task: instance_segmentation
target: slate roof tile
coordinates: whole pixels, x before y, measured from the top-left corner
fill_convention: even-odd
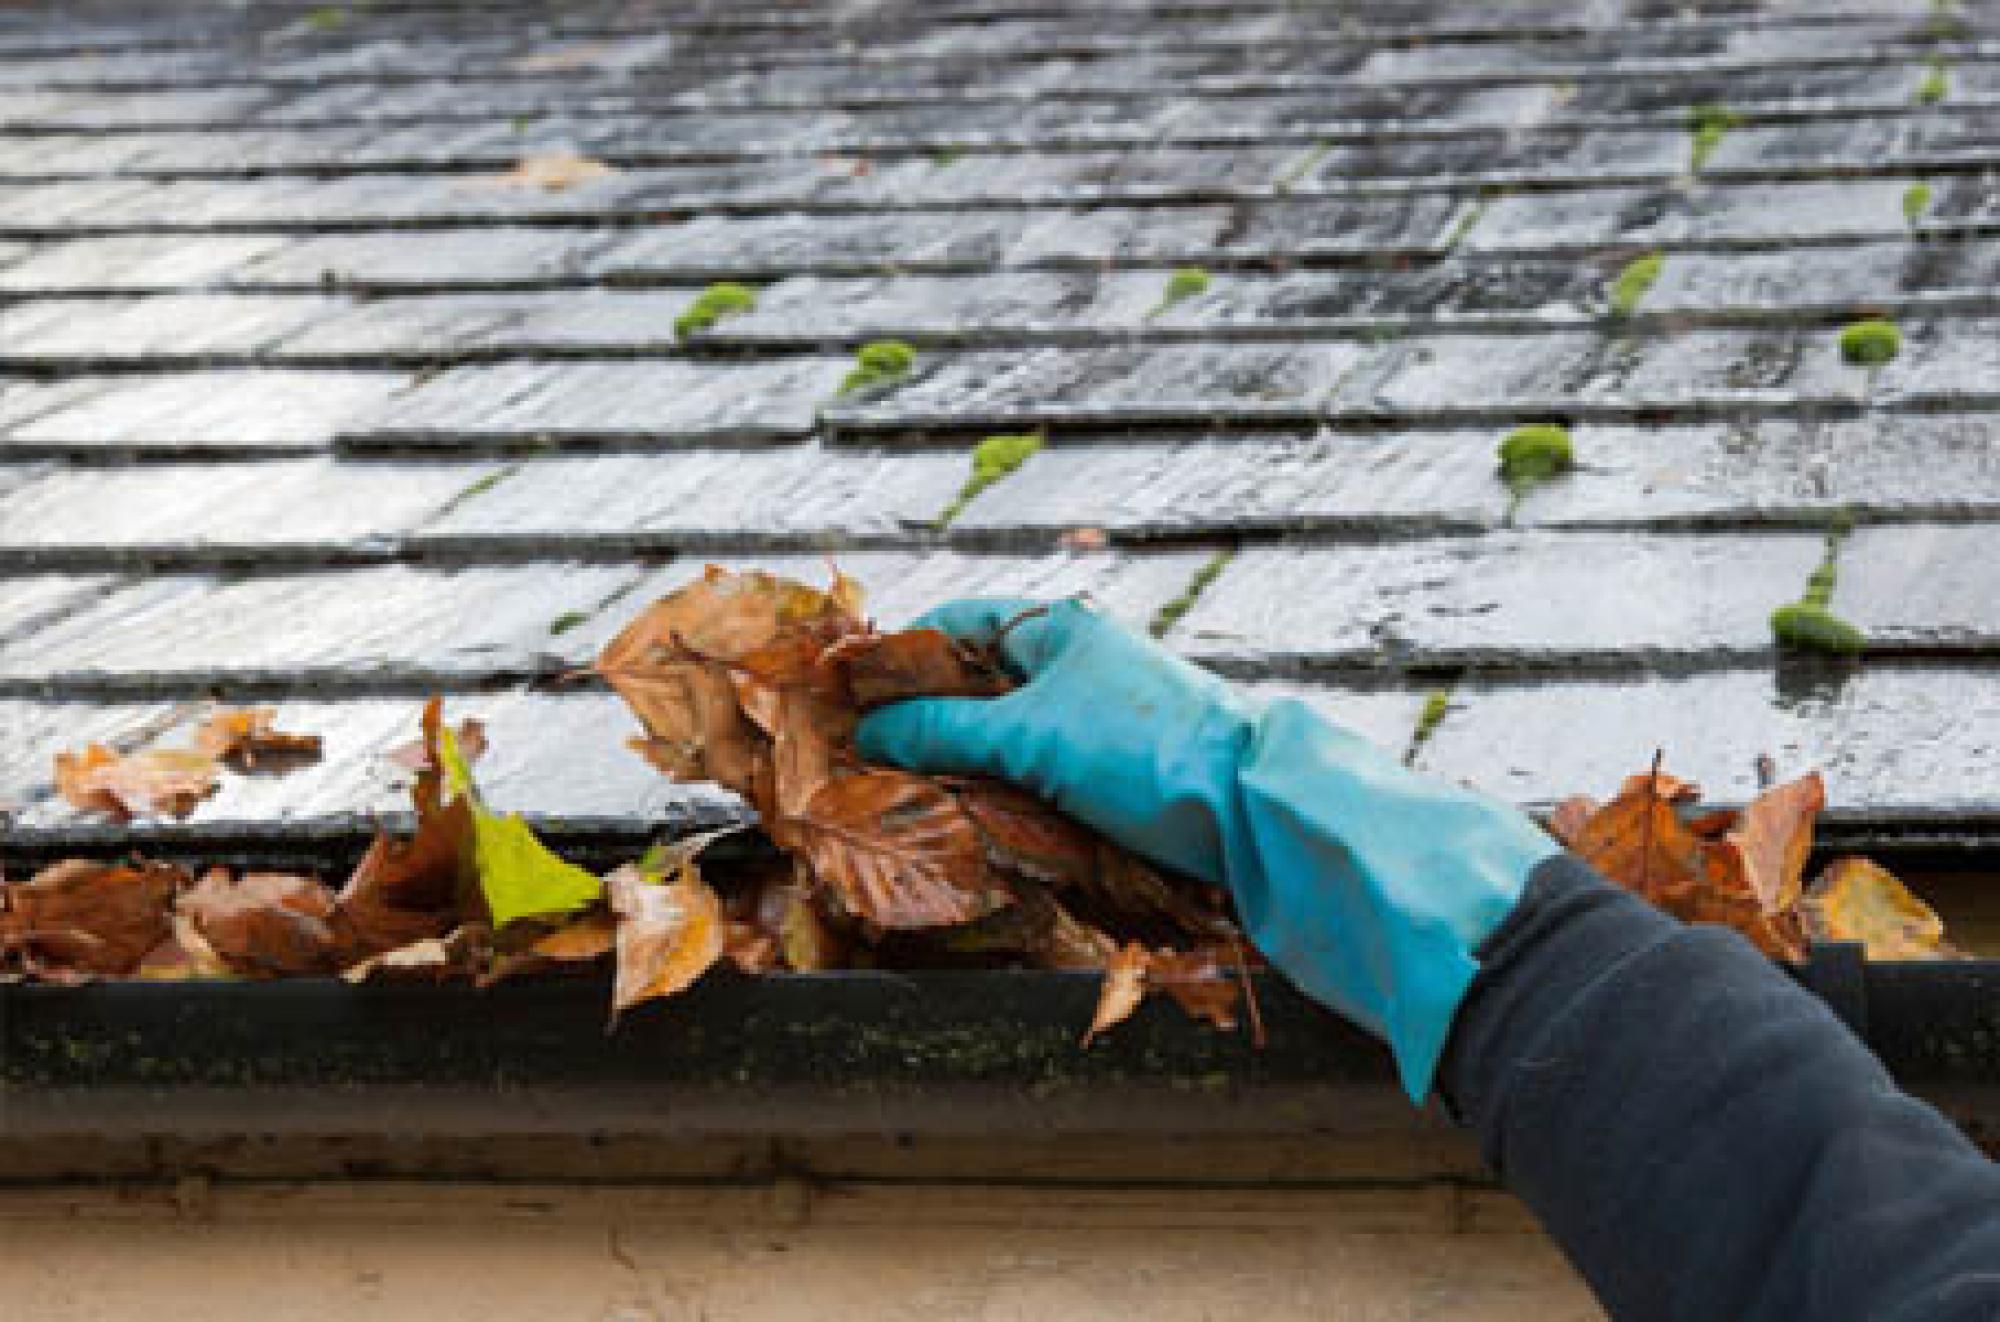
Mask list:
[[[52,753],[93,739],[174,741],[213,699],[267,698],[330,742],[323,764],[291,778],[235,781],[175,831],[246,840],[350,838],[402,803],[378,753],[405,738],[428,691],[492,722],[488,796],[551,823],[633,837],[738,811],[717,792],[665,785],[620,746],[630,722],[610,694],[571,677],[635,608],[713,560],[823,578],[829,556],[868,585],[885,624],[957,595],[1090,595],[1194,657],[1408,749],[1428,691],[1448,690],[1449,712],[1416,750],[1422,764],[1530,804],[1612,787],[1660,749],[1724,800],[1752,792],[1757,754],[1830,771],[1837,814],[1880,833],[2000,840],[1996,458],[2000,19],[1977,3],[1939,33],[1928,0],[1719,4],[1298,6],[1274,0],[948,0],[770,7],[635,4],[387,5],[323,32],[302,4],[103,4],[0,10],[0,793],[11,842],[113,838],[49,796]],[[1832,605],[1869,640],[1856,666],[1819,668],[1773,650],[1769,611],[1797,597],[1843,521]],[[1577,470],[1515,497],[1495,472],[1499,438],[1529,420],[1571,426]],[[940,527],[984,434],[1040,430],[1043,449]],[[492,176],[551,148],[606,158],[618,171],[559,191],[498,185]],[[673,322],[704,283],[755,283],[759,306],[683,342]],[[856,345],[890,335],[918,346],[907,380],[841,396]],[[1838,327],[1868,313],[1900,323],[1901,355],[1871,370],[1841,360]],[[1694,172],[1686,118],[1705,102],[1743,115]],[[1629,259],[1658,252],[1657,280],[1621,315],[1609,290]],[[1205,271],[1201,294],[1164,306],[1173,270]],[[1951,65],[1946,99],[1917,100],[1930,59]]]

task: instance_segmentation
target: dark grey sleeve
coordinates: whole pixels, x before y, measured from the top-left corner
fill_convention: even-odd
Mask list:
[[[1732,932],[1683,925],[1606,882],[1574,858],[1561,857],[1539,867],[1518,910],[1481,950],[1482,970],[1457,1018],[1439,1084],[1452,1111],[1476,1132],[1488,1162],[1536,1214],[1617,1319],[1903,1320],[2000,1319],[2000,1170],[1930,1107],[1900,1092],[1868,1050],[1817,1000]]]

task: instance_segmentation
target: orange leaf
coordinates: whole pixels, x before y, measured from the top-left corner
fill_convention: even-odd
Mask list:
[[[59,752],[55,758],[55,786],[64,797],[80,809],[104,813],[122,822],[143,815],[186,816],[217,787],[216,759],[198,750],[158,749],[125,755],[95,742],[79,753]]]
[[[563,191],[615,175],[619,171],[603,162],[572,151],[553,151],[529,155],[521,159],[514,168],[504,173],[484,177],[483,182],[496,187],[540,190],[551,192]]]
[[[682,864],[674,880],[662,882],[651,878],[637,865],[625,865],[606,878],[606,894],[618,920],[616,932],[617,967],[613,999],[613,1018],[636,1004],[681,992],[708,970],[723,954],[724,923],[720,901],[691,861]]]
[[[1093,1022],[1082,1039],[1082,1045],[1087,1048],[1103,1033],[1130,1017],[1137,1009],[1143,998],[1150,957],[1145,947],[1137,942],[1129,942],[1107,962]]]
[[[281,772],[320,758],[323,748],[320,736],[285,732],[274,729],[275,710],[270,708],[219,710],[194,732],[196,745],[204,754],[239,771],[266,770]]]
[[[1865,858],[1845,857],[1830,863],[1807,891],[1801,907],[1807,927],[1814,940],[1862,942],[1869,960],[1931,960],[1961,958],[1965,955],[1946,940],[1942,918],[1887,870]]]

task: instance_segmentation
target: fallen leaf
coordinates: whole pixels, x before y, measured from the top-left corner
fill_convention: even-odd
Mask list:
[[[993,659],[935,629],[921,628],[890,634],[869,633],[848,637],[825,651],[827,660],[843,674],[852,704],[863,710],[913,697],[993,697],[1016,687]]]
[[[1681,811],[1699,795],[1695,785],[1657,772],[1628,778],[1617,797],[1572,827],[1571,849],[1605,876],[1685,921],[1714,923],[1735,928],[1768,954],[1792,961],[1804,959],[1806,936],[1796,905],[1814,817],[1825,797],[1817,772],[1764,793],[1741,813],[1715,812],[1688,820]]]
[[[203,937],[192,921],[185,914],[175,913],[168,937],[155,947],[142,959],[133,976],[142,980],[156,981],[227,980],[235,977],[234,973]]]
[[[1946,940],[1942,918],[1887,870],[1866,858],[1844,857],[1831,862],[1806,891],[1801,907],[1806,926],[1814,941],[1861,941],[1869,960],[1931,960],[1963,958],[1965,954]]]
[[[1585,826],[1601,805],[1589,796],[1577,795],[1564,800],[1551,811],[1545,823],[1550,834],[1566,847],[1574,847]]]
[[[483,806],[453,733],[439,724],[435,754],[443,772],[448,791],[467,807],[471,820],[472,856],[480,890],[497,931],[520,918],[546,918],[571,912],[598,900],[604,888],[593,874],[564,860],[546,848],[520,816],[495,814]]]
[[[145,957],[172,933],[171,913],[175,894],[189,879],[180,868],[140,861],[118,865],[71,858],[50,865],[27,880],[9,883],[0,891],[5,907],[0,913],[0,949],[39,977],[70,981],[96,976],[124,976],[133,973]]]
[[[248,872],[236,877],[225,868],[213,868],[180,897],[178,907],[217,956],[235,972],[260,978],[330,974],[350,963],[353,945],[332,891],[313,878],[282,873]]]
[[[618,174],[618,170],[605,163],[572,151],[553,151],[525,156],[511,171],[484,177],[483,181],[491,186],[554,192],[562,191]]]
[[[275,711],[272,707],[218,710],[194,732],[197,748],[208,756],[239,771],[285,771],[319,759],[324,748],[318,735],[283,732],[274,728]]]
[[[606,891],[616,922],[617,971],[615,976],[612,1018],[645,1001],[675,994],[693,983],[723,955],[724,941],[722,905],[691,857],[680,862],[670,879],[639,864],[627,864],[606,878]]]
[[[821,884],[827,886],[850,915],[883,928],[927,927],[974,921],[1011,902],[1011,896],[986,862],[983,836],[957,798],[937,782],[896,770],[872,769],[831,781],[814,797],[805,815],[782,823],[786,838],[796,841]]]
[[[64,798],[81,809],[104,813],[123,823],[134,817],[156,815],[184,818],[217,787],[216,759],[198,750],[160,749],[124,754],[94,742],[80,752],[58,752],[55,757],[55,785]]]
[[[1190,1018],[1206,1021],[1218,1029],[1234,1030],[1238,1023],[1236,1011],[1241,988],[1216,951],[1210,950],[1154,952],[1149,961],[1146,979],[1148,985],[1165,991]]]
[[[1150,956],[1145,947],[1137,942],[1129,942],[1106,963],[1102,986],[1092,1023],[1081,1041],[1086,1049],[1103,1033],[1130,1017],[1136,1010],[1143,999]]]
[[[537,74],[575,71],[592,68],[617,49],[609,42],[585,42],[570,44],[512,59],[507,62],[506,68],[514,73]]]
[[[380,831],[338,895],[337,904],[361,954],[381,953],[445,935],[461,922],[460,913],[477,888],[470,804],[463,798],[446,799],[442,770],[431,751],[443,736],[441,701],[433,697],[423,709],[411,795],[418,827],[407,841]],[[459,726],[458,737],[484,747],[483,729],[470,720]],[[472,760],[461,743],[462,757]]]
[[[530,955],[554,961],[592,961],[611,954],[616,945],[616,924],[610,916],[600,913],[587,913],[535,939],[526,949]]]
[[[479,925],[468,924],[440,937],[426,938],[392,950],[381,952],[353,965],[342,972],[341,977],[352,984],[381,979],[441,981],[477,975],[491,956],[491,932]]]
[[[431,710],[440,704],[441,699],[431,698],[425,708],[425,731],[419,738],[393,748],[381,755],[383,760],[402,769],[419,774],[440,771],[432,752],[436,739],[430,728],[442,719]],[[457,725],[455,733],[460,753],[468,765],[475,764],[484,754],[488,745],[484,722],[474,718],[466,718]]]

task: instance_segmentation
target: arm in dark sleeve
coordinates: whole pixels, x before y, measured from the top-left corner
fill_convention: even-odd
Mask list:
[[[1477,1135],[1489,1164],[1534,1211],[1616,1318],[1632,1320],[2000,1319],[2000,1171],[1933,1109],[1900,1092],[1876,1060],[1816,998],[1731,932],[1680,925],[1565,855],[1538,867],[1520,907],[1481,949],[1482,969],[1460,1011],[1439,1079],[1444,1098]]]

